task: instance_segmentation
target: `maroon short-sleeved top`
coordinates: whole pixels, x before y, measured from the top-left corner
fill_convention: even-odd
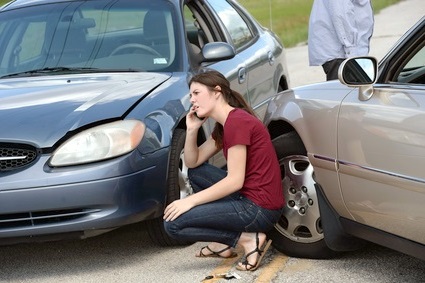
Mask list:
[[[233,109],[229,114],[224,124],[223,147],[223,152],[226,159],[229,148],[235,145],[247,145],[247,160],[244,184],[240,192],[259,206],[269,209],[279,209],[283,207],[285,201],[282,189],[280,168],[277,157],[268,132],[263,123],[256,117],[241,109]]]

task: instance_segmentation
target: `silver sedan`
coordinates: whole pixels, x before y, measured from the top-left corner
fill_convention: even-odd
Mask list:
[[[288,255],[313,258],[328,258],[342,251],[354,250],[363,246],[367,240],[425,260],[425,53],[425,16],[403,36],[378,65],[374,57],[348,58],[340,68],[338,80],[298,87],[281,93],[270,102],[265,121],[274,140],[281,164],[284,189],[287,205],[280,221],[271,235],[276,248]]]

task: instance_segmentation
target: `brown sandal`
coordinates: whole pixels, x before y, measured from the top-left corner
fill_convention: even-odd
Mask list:
[[[209,258],[207,257],[222,258],[233,258],[237,256],[237,253],[233,252],[230,256],[225,257],[220,255],[222,253],[230,249],[231,247],[229,246],[219,251],[214,251],[209,248],[209,246],[205,246],[203,247],[202,247],[199,253],[200,254],[196,256],[198,257],[202,257]],[[202,250],[207,249],[212,254],[204,254]]]
[[[256,249],[250,252],[245,255],[245,259],[243,262],[239,262],[243,265],[238,265],[237,264],[236,269],[242,271],[252,271],[256,270],[259,266],[265,254],[269,248],[272,242],[272,240],[270,240],[266,241],[261,250],[259,247],[259,241],[258,232],[256,235]],[[253,263],[248,262],[247,258],[254,253],[258,253],[257,260],[254,265]]]

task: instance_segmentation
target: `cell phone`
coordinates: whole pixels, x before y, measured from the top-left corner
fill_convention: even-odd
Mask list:
[[[204,120],[205,118],[206,117],[203,118],[199,117],[196,112],[194,112],[195,116],[200,120]]]
[[[194,111],[194,115],[200,120],[204,120],[205,118],[206,117],[203,118],[199,117],[196,112],[197,111]],[[189,112],[190,110],[192,106],[192,104],[189,108]]]

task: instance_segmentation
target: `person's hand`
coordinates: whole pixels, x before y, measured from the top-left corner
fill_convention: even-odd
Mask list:
[[[193,206],[187,198],[186,199],[182,199],[176,200],[169,204],[165,209],[163,219],[168,222],[168,221],[172,221],[176,219],[181,215],[186,212],[190,210]]]
[[[199,118],[196,114],[196,110],[195,106],[192,105],[189,110],[188,114],[186,116],[186,123],[187,129],[199,129],[202,125],[207,119],[205,118]]]

